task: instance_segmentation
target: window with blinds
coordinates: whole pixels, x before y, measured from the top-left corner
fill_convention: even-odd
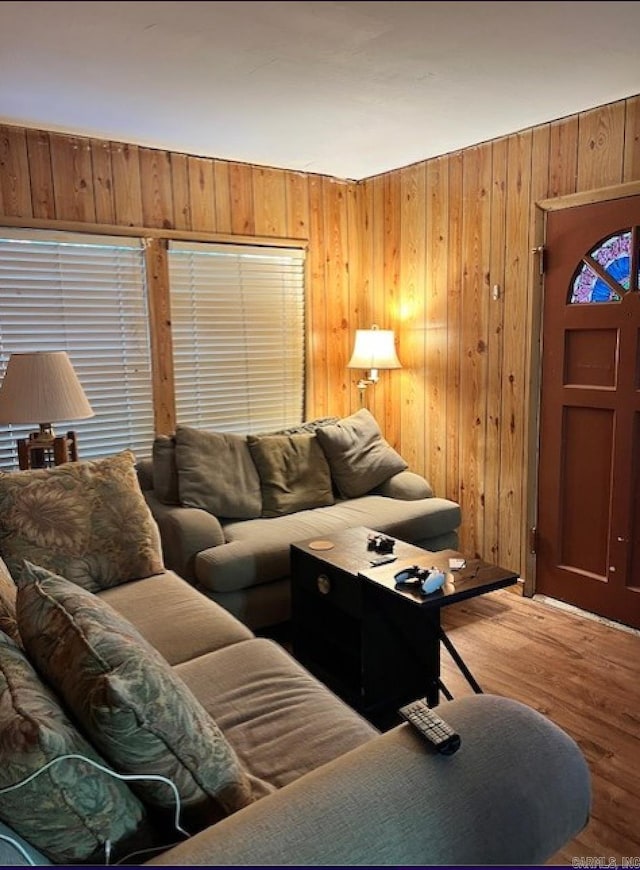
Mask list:
[[[179,424],[224,431],[255,432],[292,426],[302,422],[304,410],[304,251],[299,249],[172,242],[169,249],[169,267],[177,420]]]
[[[72,428],[78,433],[80,458],[85,459],[108,455],[129,447],[138,455],[149,455],[154,435],[153,404],[144,257],[142,241],[125,238],[0,229],[0,378],[13,351],[66,350],[95,413],[95,417],[79,421],[51,421],[60,435]],[[0,426],[0,468],[17,468],[15,438],[25,436],[43,421],[35,421],[29,426]]]

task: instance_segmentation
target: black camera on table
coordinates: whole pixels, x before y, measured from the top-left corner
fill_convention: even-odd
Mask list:
[[[395,544],[395,540],[387,537],[381,534],[377,535],[369,535],[367,543],[367,550],[375,552],[382,555],[393,553]]]

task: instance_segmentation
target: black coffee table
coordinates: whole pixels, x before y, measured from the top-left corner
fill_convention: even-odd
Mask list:
[[[358,527],[335,534],[308,539],[291,545],[292,609],[293,654],[310,670],[350,704],[374,721],[383,722],[389,711],[414,698],[425,696],[431,706],[437,705],[441,693],[451,698],[440,677],[440,643],[444,644],[474,690],[480,692],[481,688],[440,625],[440,611],[442,607],[514,584],[519,576],[515,573],[478,559],[468,560],[460,571],[449,570],[449,558],[461,558],[460,553],[450,550],[431,552],[394,539],[394,562],[376,567],[370,562],[377,555],[367,549],[368,538],[378,533],[364,527]],[[447,579],[444,588],[426,597],[410,589],[395,589],[394,573],[413,564],[425,568],[434,567],[445,571]]]

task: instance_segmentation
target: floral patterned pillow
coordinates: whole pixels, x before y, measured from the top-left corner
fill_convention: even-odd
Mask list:
[[[8,637],[0,632],[0,790],[14,785],[53,762],[50,768],[20,788],[0,794],[0,819],[56,863],[105,863],[105,841],[111,840],[114,858],[122,857],[151,840],[144,838],[145,814],[143,806],[124,783],[79,758],[60,758],[66,755],[80,755],[105,767],[105,763],[70,722],[55,696],[43,684],[22,650]]]
[[[133,453],[125,451],[117,455],[89,462],[71,462],[52,468],[0,474],[0,553],[15,580],[22,572],[25,559],[48,568],[93,592],[161,572],[163,567],[158,529],[138,484]]]
[[[212,718],[160,654],[135,629],[104,600],[50,572],[27,562],[18,582],[17,609],[18,624],[26,651],[40,673],[62,698],[91,741],[120,773],[161,775],[170,779],[179,791],[184,823],[193,832],[250,803],[253,798],[250,781],[236,754]],[[145,781],[131,786],[145,803],[168,810],[176,805],[173,792],[163,783]]]
[[[19,645],[21,645],[16,619],[16,586],[3,560],[0,557],[0,630],[11,637]]]

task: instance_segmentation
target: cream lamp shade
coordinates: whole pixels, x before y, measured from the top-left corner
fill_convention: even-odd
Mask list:
[[[369,380],[375,383],[378,379],[378,369],[398,369],[402,368],[395,349],[395,339],[393,330],[383,330],[374,325],[370,330],[356,330],[355,341],[352,356],[348,364],[347,368],[357,368],[370,370]]]
[[[53,438],[51,422],[77,420],[92,417],[94,413],[65,351],[42,352],[15,353],[10,356],[5,375],[0,388],[0,422],[13,424],[38,423],[40,427],[40,438]]]

